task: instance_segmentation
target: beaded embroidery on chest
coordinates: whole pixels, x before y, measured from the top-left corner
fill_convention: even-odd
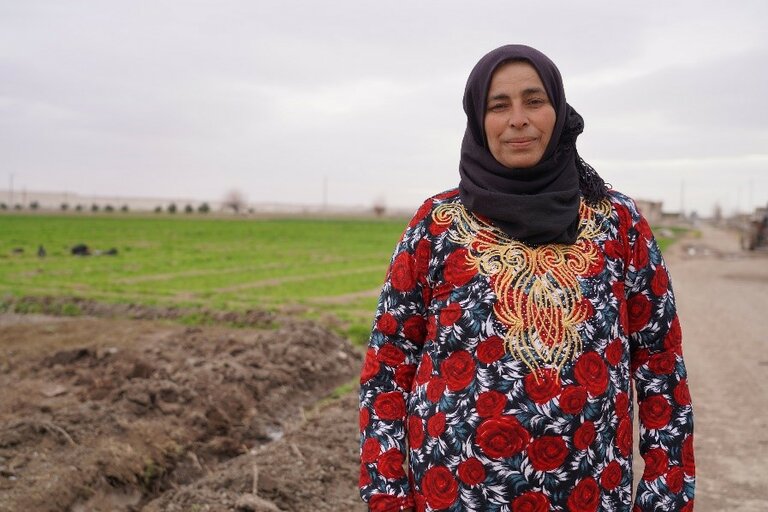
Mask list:
[[[582,351],[583,345],[578,326],[592,315],[592,305],[582,294],[579,278],[594,276],[602,270],[604,263],[602,252],[594,241],[603,233],[602,221],[610,216],[611,206],[606,200],[594,207],[582,201],[579,212],[580,222],[577,242],[573,245],[553,244],[531,247],[511,238],[491,224],[475,216],[458,203],[445,203],[436,207],[432,216],[435,223],[450,226],[448,240],[467,248],[467,265],[479,274],[488,277],[497,299],[494,308],[495,316],[508,328],[504,338],[506,350],[536,374],[545,369],[559,373],[565,365],[573,361]]]

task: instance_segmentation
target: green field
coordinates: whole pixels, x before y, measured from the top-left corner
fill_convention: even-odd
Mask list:
[[[238,310],[257,308],[273,310],[289,306],[311,317],[332,314],[342,321],[345,330],[358,332],[369,329],[377,297],[391,253],[407,221],[393,220],[229,219],[181,216],[95,215],[41,215],[0,215],[0,294],[6,296],[74,296],[102,301],[174,306],[201,306],[215,309]],[[86,243],[93,252],[117,248],[117,256],[96,255],[79,258],[70,254],[71,246]],[[47,254],[43,259],[37,256],[38,245],[44,246]]]
[[[166,306],[201,307],[217,310],[289,309],[313,318],[336,318],[340,330],[358,341],[366,338],[391,252],[406,223],[406,219],[392,220],[230,219],[199,216],[164,216],[113,214],[79,215],[9,214],[0,216],[0,297],[54,296],[77,297],[102,301]],[[70,255],[71,246],[86,243],[93,252],[117,248],[117,256],[97,255],[79,257]],[[41,244],[47,255],[42,258],[36,255]],[[659,239],[660,245],[665,248],[671,240]]]

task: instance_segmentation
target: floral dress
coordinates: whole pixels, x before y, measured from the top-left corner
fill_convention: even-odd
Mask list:
[[[631,199],[614,191],[599,205],[581,204],[578,241],[571,245],[552,244],[533,247],[509,238],[488,220],[465,210],[455,189],[428,199],[415,214],[397,245],[380,298],[360,381],[361,495],[371,511],[386,512],[412,507],[419,511],[537,512],[654,511],[692,511],[694,490],[693,419],[681,347],[681,332],[667,271],[649,226]],[[646,468],[632,503],[633,381],[639,405],[640,450]]]

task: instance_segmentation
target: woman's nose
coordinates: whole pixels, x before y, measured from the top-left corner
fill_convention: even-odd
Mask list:
[[[528,118],[524,108],[519,105],[517,106],[512,106],[510,112],[510,116],[508,121],[510,126],[516,128],[520,128],[526,126],[528,123]]]

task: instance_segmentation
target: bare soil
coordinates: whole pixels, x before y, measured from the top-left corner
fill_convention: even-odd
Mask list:
[[[83,317],[72,318],[5,314],[0,317],[0,397],[0,511],[82,511],[355,510],[358,500],[352,484],[357,477],[355,435],[354,398],[349,392],[344,400],[325,399],[338,387],[356,377],[361,358],[346,340],[314,324],[285,318],[273,329],[238,329],[224,326],[186,327],[166,321]],[[260,475],[254,492],[254,471]]]
[[[356,382],[361,356],[348,342],[318,325],[258,312],[224,315],[198,310],[196,316],[214,325],[188,328],[175,321],[191,312],[144,307],[79,303],[77,308],[88,316],[71,317],[0,313],[0,512],[21,511],[121,512],[200,511],[363,511],[356,489],[358,440]],[[703,226],[699,237],[683,240],[666,252],[681,315],[686,361],[695,410],[698,483],[696,511],[768,511],[768,321],[768,253],[741,253],[737,235]],[[66,312],[66,304],[50,298],[38,311]]]

